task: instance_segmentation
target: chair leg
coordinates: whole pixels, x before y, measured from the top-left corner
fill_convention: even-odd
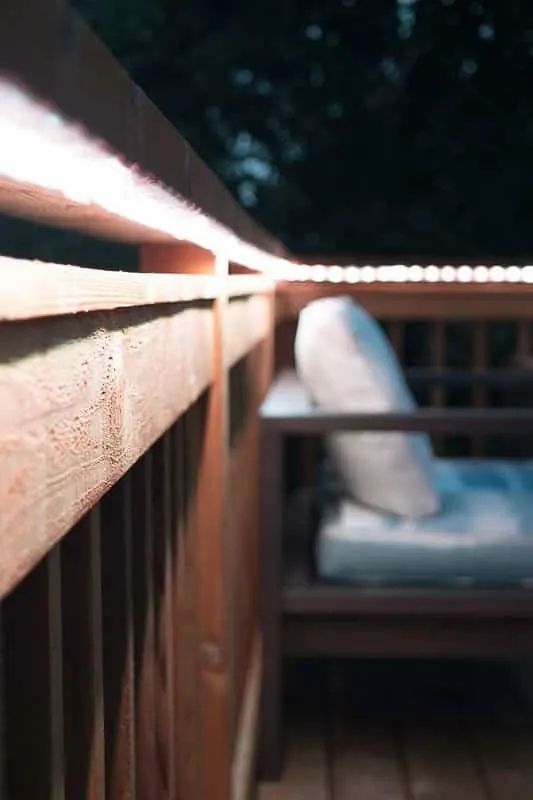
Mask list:
[[[261,721],[259,755],[259,779],[266,781],[280,781],[282,768],[282,686],[281,675],[282,671],[281,654],[266,651],[264,660],[261,705]]]

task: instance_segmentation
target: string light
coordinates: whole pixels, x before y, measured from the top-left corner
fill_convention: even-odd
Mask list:
[[[264,274],[276,281],[351,284],[459,283],[464,284],[518,283],[533,284],[533,265],[519,266],[452,265],[418,264],[373,265],[307,264],[269,253],[242,240],[233,232],[160,183],[126,164],[78,126],[74,125],[8,80],[0,79],[0,177],[5,186],[10,184],[26,191],[27,197],[38,196],[39,189],[66,199],[74,217],[80,218],[80,209],[89,208],[89,214],[118,218],[156,234],[160,241],[189,242],[212,252],[221,263],[233,263]],[[9,198],[9,191],[4,191],[3,196]]]

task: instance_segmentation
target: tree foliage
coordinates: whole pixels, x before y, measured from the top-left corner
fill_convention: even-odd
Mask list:
[[[264,0],[224,2],[216,0],[79,0],[79,6],[138,82],[234,192],[264,224],[297,250],[417,253],[428,256],[519,257],[529,253],[533,130],[533,7],[520,0]]]

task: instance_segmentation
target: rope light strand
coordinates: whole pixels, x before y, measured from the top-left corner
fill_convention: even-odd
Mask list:
[[[83,129],[65,119],[56,111],[45,106],[20,87],[0,78],[0,179],[24,188],[51,191],[68,200],[67,209],[85,206],[156,232],[164,241],[187,242],[210,251],[218,258],[263,274],[277,281],[329,283],[333,284],[418,283],[533,283],[533,266],[435,265],[402,264],[377,266],[365,265],[305,264],[267,252],[245,241],[232,231],[153,178],[143,174],[138,168],[128,165]]]

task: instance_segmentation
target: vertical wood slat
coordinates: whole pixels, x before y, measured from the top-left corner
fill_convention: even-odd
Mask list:
[[[519,359],[530,358],[532,354],[531,349],[531,321],[528,319],[523,319],[518,322],[517,329],[517,355]]]
[[[201,715],[199,750],[209,761],[201,765],[202,783],[200,797],[216,797],[221,800],[229,796],[231,765],[231,714],[230,649],[227,596],[227,557],[224,536],[226,520],[227,438],[227,375],[223,344],[223,323],[228,300],[222,291],[213,304],[213,378],[210,388],[196,405],[203,418],[200,435],[201,448],[195,482],[195,510],[198,616],[199,706]],[[190,245],[163,246],[147,245],[141,251],[141,268],[148,271],[206,273],[228,276],[229,268],[227,261],[217,260],[213,254]]]
[[[132,477],[129,471],[123,478],[101,501],[101,522],[103,633],[105,743],[106,795],[107,800],[132,800],[135,796],[134,663],[132,579]]]
[[[64,685],[66,780],[66,798],[75,797],[81,800],[104,800],[105,790],[104,697],[103,692],[101,570],[100,535],[100,509],[97,505],[61,543],[64,668]]]
[[[446,366],[446,328],[445,323],[441,321],[436,321],[431,326],[430,353],[431,367],[436,370],[443,370]],[[443,408],[446,404],[446,393],[443,385],[436,385],[430,388],[430,402],[432,406]],[[442,436],[433,437],[435,447],[438,452],[442,446]]]
[[[401,365],[404,366],[405,352],[405,323],[400,320],[395,320],[390,322],[389,327],[389,337],[394,350]]]
[[[157,762],[155,727],[155,666],[153,564],[153,511],[151,503],[152,467],[152,453],[150,449],[133,468],[133,526],[133,588],[135,679],[135,752],[136,788],[138,800],[149,800],[159,796],[159,774]]]
[[[487,368],[488,360],[488,332],[486,323],[478,321],[474,323],[473,330],[473,361],[472,365],[474,372],[481,371]],[[475,408],[482,408],[486,406],[487,402],[487,392],[485,387],[477,385],[473,387],[472,394],[472,403]],[[471,451],[472,456],[479,457],[484,454],[486,442],[483,437],[476,436],[472,438]]]
[[[153,531],[155,643],[156,741],[156,752],[160,773],[163,796],[172,798],[174,794],[174,760],[170,749],[174,738],[173,657],[172,594],[171,548],[171,461],[170,442],[171,432],[167,432],[153,447],[153,457],[151,501],[154,508]]]
[[[260,773],[263,780],[279,780],[282,758],[282,745],[276,733],[280,730],[282,685],[281,594],[282,568],[282,544],[283,512],[281,501],[284,482],[282,453],[282,438],[276,431],[263,428],[261,432],[260,469],[260,480],[261,502],[260,506],[261,610],[263,641],[263,680],[261,708]]]
[[[6,789],[5,776],[6,743],[5,736],[5,706],[4,695],[6,688],[4,669],[4,648],[3,625],[3,617],[2,606],[0,602],[0,798],[7,797]]]
[[[61,560],[60,549],[57,547],[52,550],[47,558],[48,584],[47,588],[49,637],[50,679],[51,754],[52,788],[52,795],[54,800],[66,800],[65,771],[64,709],[63,654],[62,623],[61,574]]]
[[[62,637],[61,608],[61,568],[59,548],[55,548],[27,577],[3,603],[5,740],[9,750],[5,766],[6,797],[30,800],[65,800],[65,775],[63,721]]]
[[[200,652],[201,751],[209,761],[203,765],[203,796],[226,800],[230,793],[231,769],[231,717],[232,701],[229,674],[231,664],[227,594],[227,558],[225,536],[228,462],[227,453],[227,372],[223,348],[223,327],[227,298],[222,295],[215,300],[213,308],[213,353],[214,375],[210,389],[204,397],[202,443],[196,489]],[[224,266],[227,275],[227,262]]]
[[[173,540],[173,559],[174,649],[174,693],[176,709],[174,730],[177,800],[195,800],[200,797],[199,704],[198,677],[198,631],[196,585],[196,521],[194,511],[194,496],[198,458],[200,426],[196,424],[198,416],[197,408],[193,407],[177,424],[174,434],[174,491],[176,495],[176,519]]]

